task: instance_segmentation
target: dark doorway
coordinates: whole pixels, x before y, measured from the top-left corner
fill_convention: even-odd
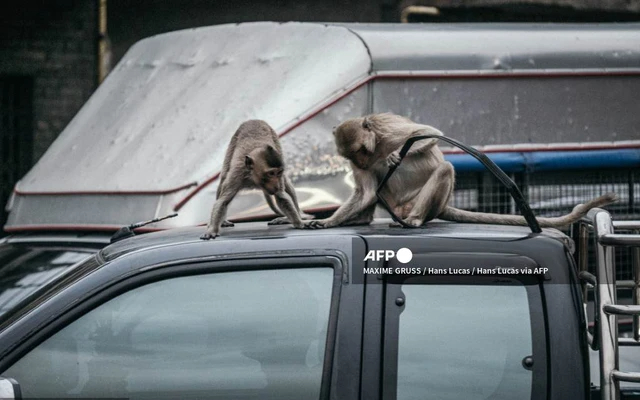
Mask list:
[[[32,164],[33,142],[33,78],[17,76],[0,76],[0,217],[0,226],[4,226],[7,216],[5,207],[15,184],[30,168]],[[4,234],[0,229],[0,235]]]

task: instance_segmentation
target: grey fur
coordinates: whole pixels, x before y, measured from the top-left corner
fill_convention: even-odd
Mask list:
[[[429,134],[442,135],[440,131],[428,125],[417,124],[405,117],[388,113],[384,113],[346,120],[333,131],[339,154],[350,160],[356,186],[353,194],[330,218],[305,222],[305,228],[325,228],[356,223],[366,224],[371,222],[377,199],[375,193],[379,183],[387,172],[389,167],[399,162],[399,151],[406,140],[413,136]],[[401,166],[389,180],[381,193],[387,202],[406,223],[417,227],[435,218],[460,222],[514,225],[527,225],[522,216],[470,212],[448,206],[455,183],[455,173],[452,165],[446,161],[437,144],[438,139],[427,139],[416,143],[405,157]],[[616,194],[609,193],[575,207],[570,214],[555,218],[537,218],[542,227],[562,227],[578,220],[592,208],[606,205],[616,201]]]
[[[279,216],[283,215],[297,228],[303,227],[302,221],[295,191],[291,183],[284,173],[284,166],[281,147],[276,133],[265,121],[257,120],[250,120],[242,123],[233,136],[227,149],[220,177],[220,181],[216,195],[216,201],[212,209],[210,220],[205,233],[200,238],[204,240],[213,239],[218,235],[221,226],[234,226],[229,222],[224,220],[228,205],[240,190],[247,188],[260,188],[263,192],[268,205]]]

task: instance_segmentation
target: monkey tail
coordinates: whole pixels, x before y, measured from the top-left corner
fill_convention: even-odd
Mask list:
[[[474,212],[458,209],[453,207],[447,206],[443,212],[437,217],[443,220],[459,222],[493,224],[505,225],[528,226],[524,217],[515,215],[505,215],[489,213]],[[590,209],[607,205],[613,203],[618,199],[616,193],[608,193],[591,200],[584,204],[579,204],[568,214],[562,216],[550,218],[538,217],[537,219],[540,227],[547,228],[557,228],[569,225],[577,221],[587,214]]]

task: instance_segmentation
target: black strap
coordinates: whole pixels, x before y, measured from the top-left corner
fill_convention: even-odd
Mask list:
[[[541,229],[532,210],[516,184],[510,179],[508,175],[483,153],[471,147],[465,145],[453,139],[439,135],[421,135],[409,138],[403,146],[400,152],[400,159],[398,163],[390,168],[386,175],[378,187],[376,194],[380,203],[389,213],[394,221],[407,228],[415,228],[415,226],[406,223],[396,215],[388,204],[383,198],[380,193],[387,181],[391,177],[415,142],[424,139],[435,139],[442,140],[452,145],[461,149],[475,158],[483,164],[505,187],[515,202],[521,214],[525,219],[529,227],[533,233],[540,233]]]

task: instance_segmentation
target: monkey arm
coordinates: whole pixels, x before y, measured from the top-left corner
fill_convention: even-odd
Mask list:
[[[242,180],[238,179],[229,179],[231,180],[226,180],[224,186],[219,191],[219,196],[212,209],[209,223],[206,231],[200,238],[204,240],[214,239],[217,236],[227,210],[229,204],[242,187]]]
[[[417,128],[409,135],[402,139],[395,151],[394,151],[388,155],[386,160],[389,167],[396,166],[400,161],[400,151],[408,139],[413,137],[425,135],[434,135],[443,136],[443,133],[435,128],[427,125],[418,125],[419,128]],[[415,142],[405,156],[410,156],[427,152],[437,145],[438,139],[434,138],[430,139],[425,139]]]
[[[320,228],[328,228],[347,224],[351,221],[359,217],[364,211],[368,209],[377,202],[376,192],[377,180],[372,172],[362,170],[352,166],[355,182],[355,187],[354,191],[347,201],[341,206],[335,212],[331,217],[323,220],[314,220],[306,223],[305,227],[313,229]]]

